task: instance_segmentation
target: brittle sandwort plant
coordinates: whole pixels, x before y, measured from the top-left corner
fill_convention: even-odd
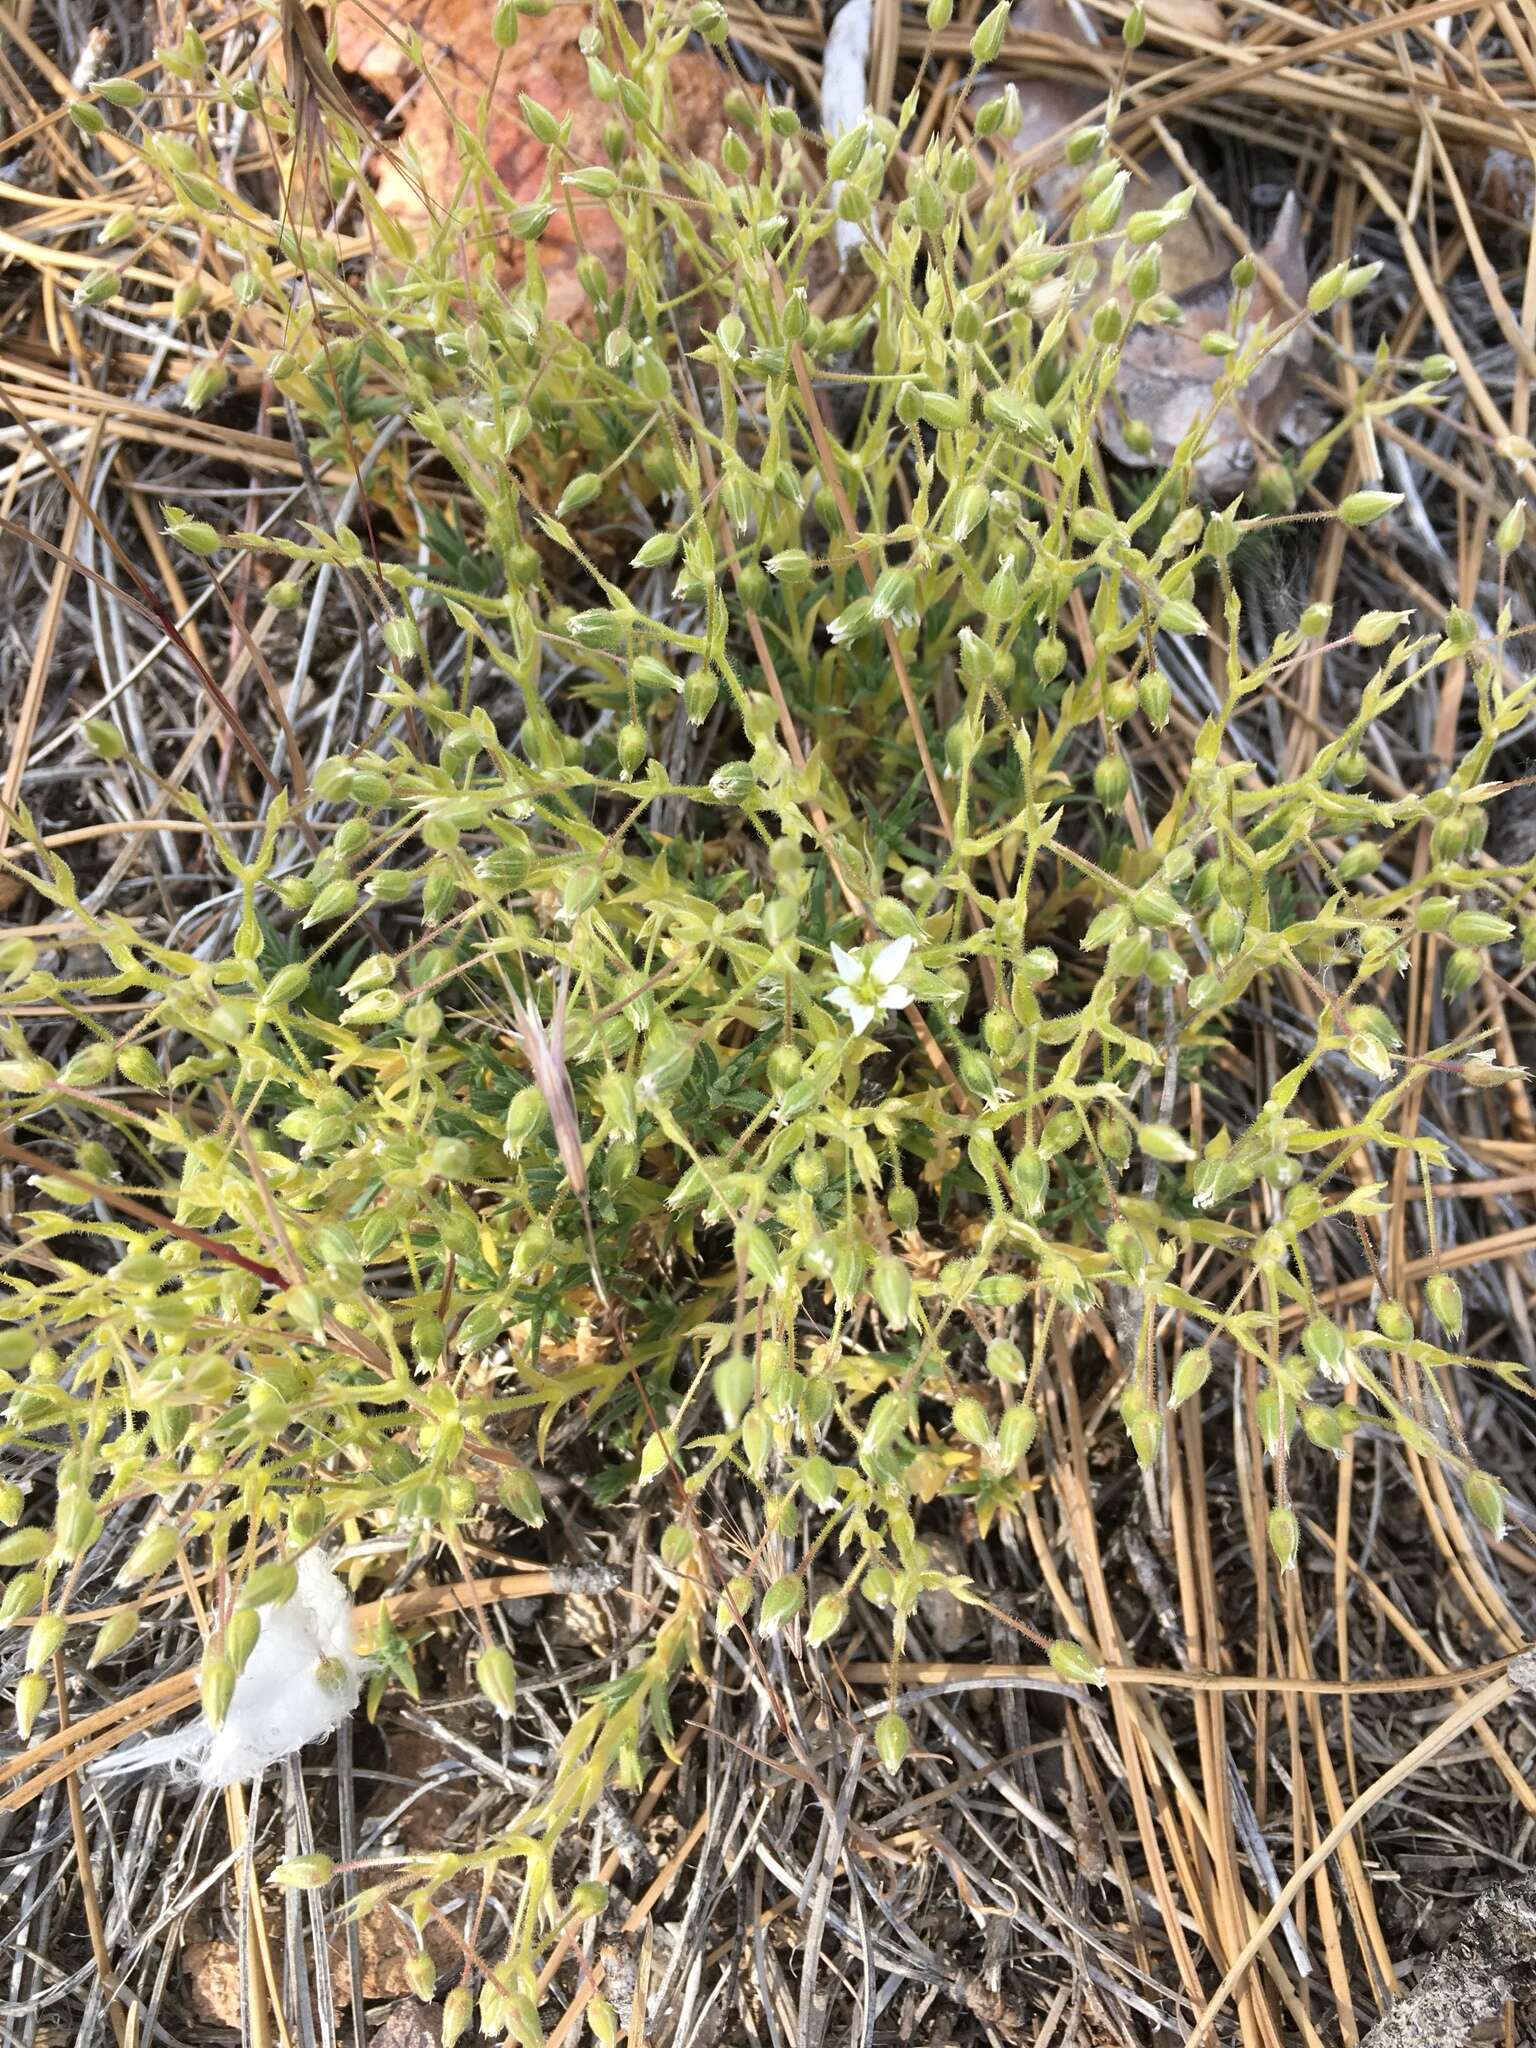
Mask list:
[[[610,5],[588,50],[607,160],[576,162],[556,113],[524,105],[548,161],[537,200],[505,193],[476,128],[461,124],[462,206],[415,240],[371,198],[359,134],[328,95],[306,98],[304,172],[233,188],[208,113],[232,101],[282,160],[297,123],[273,77],[223,77],[188,43],[173,53],[198,114],[174,133],[157,128],[155,96],[110,80],[78,115],[87,134],[110,121],[161,197],[80,287],[80,316],[134,292],[134,237],[208,236],[237,268],[187,400],[207,405],[252,369],[271,382],[323,479],[352,477],[351,513],[228,532],[169,503],[162,522],[188,586],[249,553],[270,614],[342,580],[377,633],[371,731],[232,827],[185,797],[229,892],[218,944],[183,950],[88,902],[22,810],[4,863],[68,936],[5,941],[5,1147],[25,1198],[4,1272],[4,1446],[52,1474],[28,1500],[6,1483],[3,1622],[30,1628],[22,1730],[47,1711],[52,1654],[90,1620],[77,1595],[107,1516],[143,1519],[127,1580],[163,1595],[188,1564],[214,1589],[206,1655],[225,1680],[282,1568],[343,1532],[389,1537],[397,1560],[458,1550],[491,1501],[538,1522],[537,1462],[555,1420],[578,1413],[604,1501],[664,1490],[666,1599],[629,1671],[581,1702],[548,1789],[477,1855],[404,1858],[406,1901],[511,1858],[522,1876],[506,1977],[528,2039],[537,1968],[568,1911],[551,1863],[562,1829],[673,1737],[674,1694],[712,1629],[833,1643],[856,1596],[888,1614],[897,1647],[925,1590],[975,1597],[924,1545],[921,1510],[941,1492],[971,1503],[982,1532],[1019,1510],[1060,1333],[1102,1313],[1135,1456],[1155,1474],[1168,1412],[1219,1376],[1256,1436],[1278,1569],[1298,1556],[1290,1476],[1367,1424],[1442,1462],[1495,1530],[1501,1491],[1466,1459],[1445,1394],[1468,1337],[1455,1280],[1432,1279],[1423,1320],[1379,1288],[1348,1326],[1316,1304],[1317,1247],[1372,1239],[1387,1202],[1373,1161],[1411,1154],[1430,1231],[1445,1148],[1419,1121],[1422,1090],[1502,1086],[1466,1001],[1494,948],[1536,952],[1525,868],[1484,853],[1491,752],[1530,717],[1508,613],[1425,635],[1406,612],[1337,619],[1314,605],[1250,662],[1233,557],[1262,532],[1391,521],[1387,491],[1298,514],[1348,419],[1249,502],[1204,506],[1191,485],[1205,417],[1152,487],[1121,492],[1099,453],[1125,336],[1178,313],[1160,290],[1158,243],[1180,206],[1138,213],[1101,129],[1073,138],[1077,209],[1050,233],[1005,152],[1010,95],[978,117],[979,145],[934,139],[892,179],[898,131],[873,114],[824,150],[785,107],[733,92],[718,164],[673,147],[666,76],[691,23],[653,10],[637,37]],[[1463,749],[1437,787],[1404,788],[1371,760],[1366,738],[1455,662],[1473,679]],[[1252,747],[1258,699],[1323,664],[1347,709],[1292,780]],[[1267,350],[1369,277],[1342,265],[1276,325],[1243,328],[1253,265],[1237,265],[1214,405],[1240,392]],[[623,242],[622,276],[587,252],[575,326],[549,319],[539,241],[556,212]],[[1446,1042],[1406,1056],[1397,969],[1428,938]],[[1292,1025],[1251,1109],[1237,1086],[1252,1005],[1274,999]],[[861,225],[844,312],[816,311],[838,221]],[[40,1007],[78,1018],[77,1049],[53,1064],[31,1034]],[[717,1500],[755,1493],[763,1541],[736,1548]],[[1063,1679],[1092,1682],[1099,1652],[1090,1639],[1050,1646]],[[131,745],[106,701],[88,730],[114,759]],[[348,194],[342,224],[315,225],[304,190]],[[1450,366],[1432,358],[1402,403],[1429,407]],[[126,1655],[136,1617],[113,1615],[92,1654]],[[906,1730],[893,1710],[877,1729],[882,1760],[900,1767]],[[499,1708],[512,1698],[504,1651],[481,1666]],[[1389,409],[1367,365],[1353,420]]]

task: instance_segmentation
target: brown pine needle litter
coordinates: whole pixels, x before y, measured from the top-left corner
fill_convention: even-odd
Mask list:
[[[155,7],[0,0],[0,1696],[0,2041],[418,2048],[464,2040],[655,2047],[1444,2048],[1536,2042],[1535,1114],[1536,733],[1527,501],[1536,468],[1536,10],[1520,4],[845,0],[837,7],[601,0],[158,0]],[[162,1769],[114,1770],[147,1737],[245,1712],[317,1553],[368,1660],[359,1710],[221,1799]],[[310,1660],[294,1684],[358,1684],[352,1657]]]

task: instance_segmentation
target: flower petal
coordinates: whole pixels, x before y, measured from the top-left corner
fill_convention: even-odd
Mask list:
[[[874,1021],[877,1014],[876,1010],[862,1002],[850,1000],[848,1009],[852,1027],[856,1033],[865,1033]]]
[[[840,983],[831,989],[826,999],[829,1004],[847,1010],[853,1006],[854,998],[851,991],[846,985]]]
[[[891,1010],[902,1010],[913,1000],[910,992],[901,984],[893,984],[882,989],[881,1001],[884,1007]]]
[[[831,949],[836,970],[843,981],[851,983],[859,979],[864,971],[861,962],[834,941]]]
[[[872,967],[874,978],[880,983],[892,982],[900,975],[912,950],[914,941],[909,933],[892,940],[882,947],[876,955]]]

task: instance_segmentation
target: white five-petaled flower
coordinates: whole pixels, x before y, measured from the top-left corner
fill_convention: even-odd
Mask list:
[[[875,950],[864,948],[855,956],[834,943],[832,951],[839,980],[827,999],[847,1012],[854,1032],[866,1032],[883,1011],[898,1011],[912,1001],[911,993],[899,981],[912,949],[913,937],[904,934]]]

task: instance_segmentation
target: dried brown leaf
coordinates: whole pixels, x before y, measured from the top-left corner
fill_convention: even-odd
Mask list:
[[[1223,40],[1226,32],[1225,18],[1219,0],[1148,0],[1147,13],[1150,28],[1154,36],[1159,26],[1211,40]]]
[[[1176,327],[1139,322],[1126,337],[1117,384],[1121,412],[1106,411],[1102,428],[1106,446],[1117,459],[1133,467],[1166,467],[1192,424],[1211,412],[1215,386],[1225,367],[1224,357],[1203,352],[1202,338],[1227,326],[1233,290],[1226,270],[1175,295],[1184,318]],[[1194,474],[1200,490],[1220,497],[1241,487],[1256,459],[1253,434],[1272,436],[1299,394],[1301,374],[1310,355],[1310,334],[1304,323],[1266,354],[1236,400],[1225,401],[1211,422]],[[1298,201],[1290,194],[1273,235],[1258,254],[1260,275],[1234,339],[1246,345],[1264,323],[1277,331],[1305,299],[1306,277]],[[1139,422],[1151,433],[1150,445],[1134,446],[1125,433],[1129,422]]]
[[[1053,223],[1071,208],[1084,173],[1061,160],[1060,147],[1068,134],[1088,121],[1104,104],[1104,87],[1063,67],[1051,73],[1010,78],[1020,104],[1021,124],[1009,147],[1020,157],[1042,159],[1034,187],[1034,202]],[[1163,242],[1165,288],[1173,292],[1208,273],[1215,251],[1202,221],[1194,214],[1170,230]],[[1052,38],[1084,49],[1091,48],[1082,13],[1062,0],[1017,0],[1009,22],[1014,32]],[[1184,181],[1163,151],[1155,149],[1132,164],[1131,208],[1150,209],[1163,205],[1181,190]],[[1223,33],[1221,10],[1212,0],[1159,0],[1148,11],[1152,20],[1218,39]],[[1001,79],[985,82],[971,96],[976,108],[1001,95],[1005,84]]]

